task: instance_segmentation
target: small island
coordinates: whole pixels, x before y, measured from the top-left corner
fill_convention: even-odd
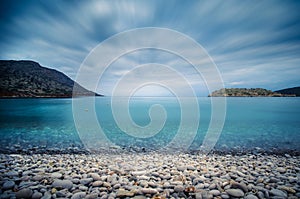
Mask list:
[[[261,88],[224,88],[215,91],[208,95],[208,97],[296,97],[296,94],[289,94],[277,92],[273,92],[273,91]]]

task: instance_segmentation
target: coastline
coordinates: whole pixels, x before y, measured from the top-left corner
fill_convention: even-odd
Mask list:
[[[86,198],[202,198],[300,198],[300,181],[299,177],[300,167],[300,157],[288,155],[283,156],[258,154],[236,155],[223,155],[213,154],[205,155],[180,153],[174,154],[165,154],[153,152],[148,153],[133,153],[113,154],[109,153],[89,154],[35,154],[31,155],[9,154],[0,154],[1,164],[0,174],[2,187],[1,192],[1,198],[27,197],[34,198],[70,198],[75,199]]]

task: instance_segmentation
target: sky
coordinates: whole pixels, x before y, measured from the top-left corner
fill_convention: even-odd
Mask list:
[[[104,41],[121,32],[137,28],[154,27],[170,29],[179,32],[199,43],[212,59],[220,73],[226,88],[238,87],[255,88],[259,87],[274,90],[291,87],[300,86],[300,1],[261,0],[195,1],[172,0],[168,1],[151,0],[127,1],[88,1],[80,0],[76,1],[52,0],[35,1],[1,0],[0,9],[0,59],[11,60],[33,60],[46,67],[53,68],[64,73],[73,79],[77,76],[79,68],[91,51]],[[122,56],[109,66],[100,79],[96,91],[105,95],[112,95],[118,81],[137,66],[149,63],[158,63],[169,66],[177,71],[188,81],[197,95],[204,96],[209,93],[205,79],[195,71],[191,65],[172,53],[155,49],[142,49]],[[130,75],[126,80],[124,88],[133,86],[137,82],[152,73],[171,81],[180,89],[183,83],[177,80],[165,70],[153,72],[149,69],[148,74],[142,73],[135,75]],[[145,85],[137,90],[136,95],[169,95],[168,88],[157,85]],[[168,38],[158,38],[162,41]],[[188,47],[181,46],[187,51]],[[118,48],[117,43],[113,47]]]

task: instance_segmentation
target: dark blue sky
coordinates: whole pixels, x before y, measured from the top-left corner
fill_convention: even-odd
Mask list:
[[[59,1],[55,0],[43,1],[29,1],[1,0],[0,59],[28,59],[37,61],[42,65],[56,69],[63,72],[74,79],[81,64],[91,50],[104,40],[117,33],[134,28],[151,27],[160,27],[173,29],[189,36],[203,46],[214,61],[220,71],[226,87],[264,87],[272,90],[300,85],[300,1],[246,1],[233,0],[225,1],[154,1],[150,0],[146,1]],[[110,94],[113,87],[112,78],[118,78],[123,66],[122,65],[110,70],[98,90],[105,94]],[[192,81],[195,88],[203,86],[202,82]],[[156,62],[161,61],[156,58]]]

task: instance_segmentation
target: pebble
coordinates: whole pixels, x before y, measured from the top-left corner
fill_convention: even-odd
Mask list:
[[[85,192],[78,192],[74,194],[71,198],[72,199],[81,199],[85,198],[86,194]]]
[[[289,158],[284,156],[259,154],[243,155],[221,155],[211,154],[206,156],[182,153],[178,154],[158,153],[151,152],[139,153],[130,152],[114,154],[109,153],[97,154],[36,154],[11,156],[0,153],[0,183],[1,187],[0,192],[1,198],[14,198],[18,197],[38,199],[81,198],[104,198],[108,199],[119,198],[131,198],[140,199],[151,198],[155,199],[170,198],[216,198],[220,199],[237,198],[255,199],[260,198],[300,198],[300,183],[299,176],[300,168],[295,165],[300,165],[300,157],[294,155]],[[24,197],[19,195],[24,193]]]
[[[284,192],[278,189],[272,189],[270,192],[271,195],[276,196],[287,198],[287,194]]]
[[[33,191],[32,190],[28,188],[23,188],[25,189],[22,189],[17,192],[16,193],[16,198],[23,198],[28,199],[26,198],[31,198],[31,197],[33,193]]]
[[[3,184],[2,189],[6,190],[11,189],[15,186],[15,182],[13,181],[7,181]]]
[[[101,181],[96,181],[92,183],[92,186],[95,187],[99,187],[103,185],[103,182]]]
[[[246,196],[245,195],[244,199],[258,199],[255,195],[251,194],[250,194]]]
[[[51,177],[54,178],[58,178],[58,179],[62,177],[62,174],[57,172],[55,172],[51,174]]]
[[[226,192],[228,195],[235,197],[243,197],[244,196],[244,192],[242,190],[238,189],[227,189]]]
[[[248,192],[248,188],[246,184],[244,182],[238,183],[234,181],[231,182],[231,187],[234,188],[240,189],[244,191],[244,192]]]
[[[181,185],[178,185],[174,187],[174,191],[177,192],[183,192],[185,188]]]
[[[39,192],[34,192],[32,196],[32,199],[38,199],[42,198],[43,194]]]
[[[219,190],[212,190],[208,192],[214,196],[219,196],[221,194]]]
[[[135,195],[135,193],[131,191],[128,191],[123,189],[119,189],[117,192],[116,196],[119,197],[131,197]]]
[[[47,193],[46,191],[41,199],[51,199],[51,193],[47,191]]]
[[[148,188],[142,188],[141,191],[143,194],[156,194],[158,191],[156,189]]]
[[[68,180],[59,180],[57,179],[53,182],[52,187],[60,189],[70,189],[74,186],[73,185],[72,181]]]
[[[93,180],[93,178],[85,178],[80,180],[80,184],[86,185],[90,184]]]
[[[91,173],[89,174],[91,178],[93,178],[94,181],[100,181],[101,179],[100,175],[96,173]]]

